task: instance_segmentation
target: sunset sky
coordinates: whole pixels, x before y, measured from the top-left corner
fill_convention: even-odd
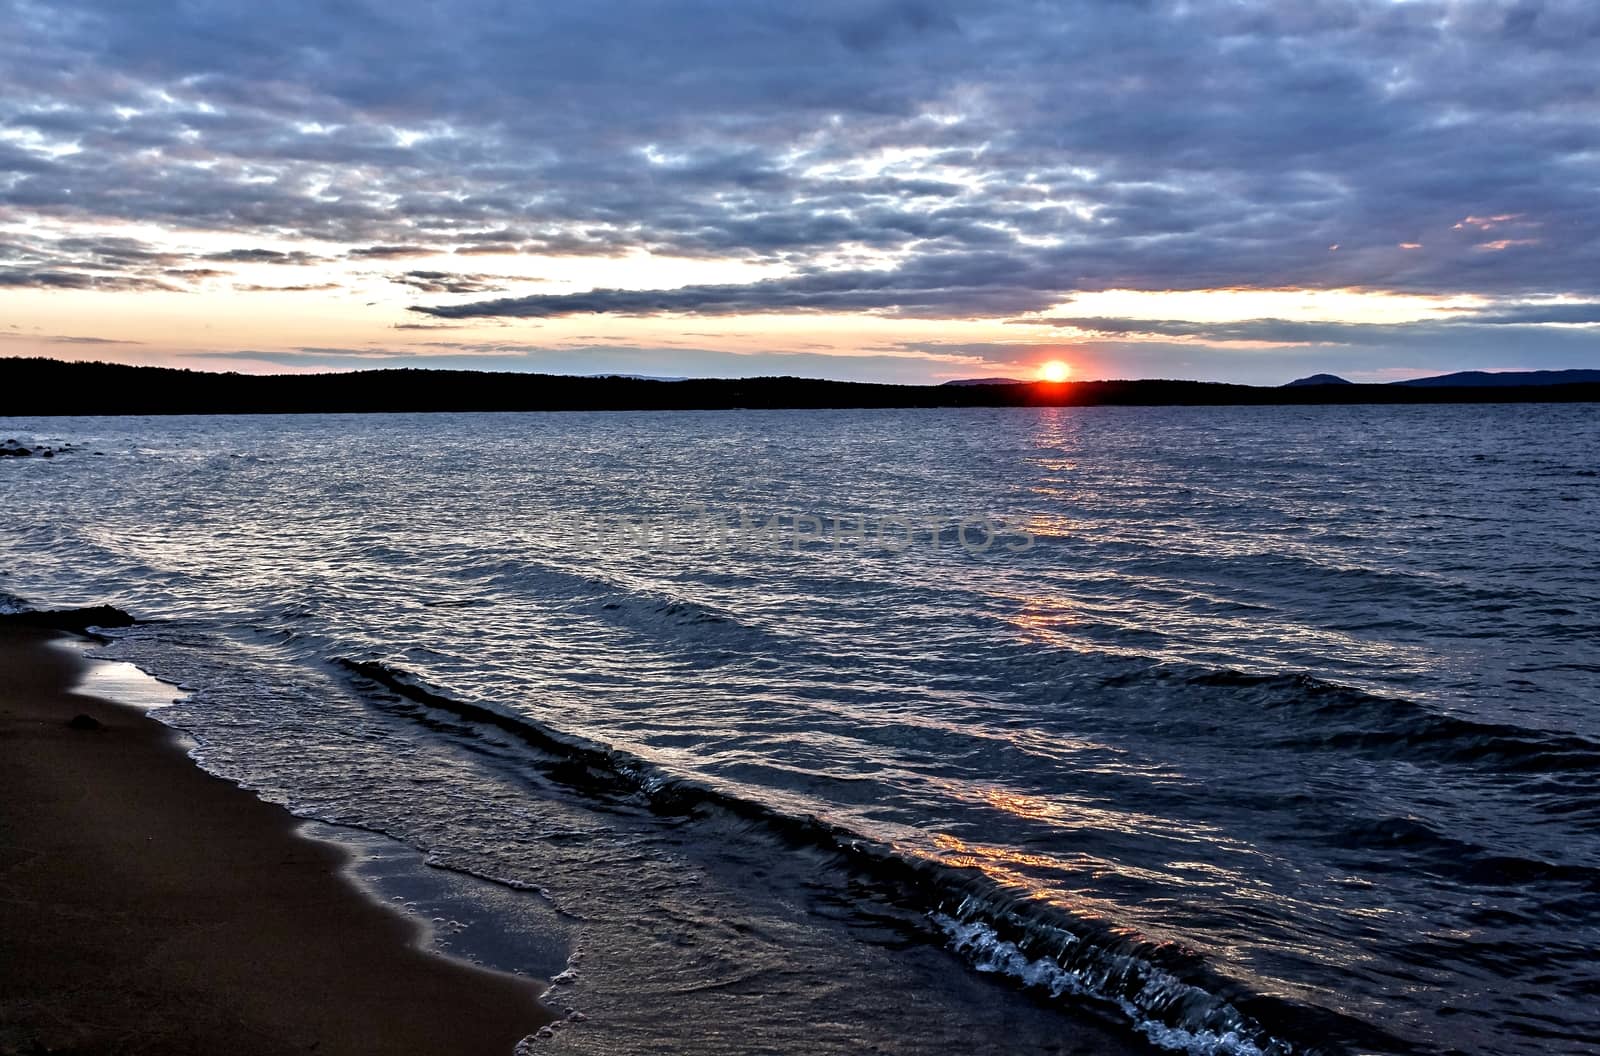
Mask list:
[[[0,353],[260,371],[411,365],[665,376],[770,375],[923,382],[1033,373],[1046,360],[1064,360],[1078,377],[1171,377],[1275,383],[1318,371],[1377,381],[1461,370],[1600,366],[1600,6],[1586,0],[1149,2],[538,2],[498,0],[165,0],[0,1]]]

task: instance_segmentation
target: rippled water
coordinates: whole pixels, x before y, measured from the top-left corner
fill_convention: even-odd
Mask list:
[[[61,457],[0,464],[0,586],[31,606],[112,603],[153,622],[119,633],[109,651],[194,690],[162,717],[196,736],[204,763],[307,815],[395,835],[443,866],[511,883],[576,955],[554,996],[590,1018],[539,1044],[574,1052],[645,1052],[674,1035],[707,1052],[1099,1051],[1121,1042],[1195,1051],[1596,1052],[1600,1027],[1600,598],[1600,409],[1590,405],[60,419],[0,421],[0,434],[79,445]]]

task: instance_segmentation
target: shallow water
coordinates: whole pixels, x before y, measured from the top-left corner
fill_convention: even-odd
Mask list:
[[[3,420],[0,434],[79,445],[65,456],[0,465],[0,587],[38,608],[110,602],[152,622],[117,634],[108,651],[194,691],[162,716],[195,737],[204,763],[309,816],[390,834],[449,868],[503,881],[569,924],[574,971],[555,989],[589,1019],[540,1044],[573,1051],[643,1052],[688,1033],[704,1051],[1058,1051],[1062,1011],[1087,1010],[1130,1037],[1188,1051],[1598,1052],[1600,981],[1600,563],[1591,540],[1600,505],[1600,407],[1175,408]]]

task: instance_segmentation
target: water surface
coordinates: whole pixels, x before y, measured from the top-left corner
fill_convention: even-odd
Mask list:
[[[1108,1040],[1061,1033],[1084,1010],[1137,1041],[1182,1051],[1600,1052],[1600,910],[1600,563],[1591,538],[1600,507],[1600,407],[1146,408],[71,419],[0,421],[0,434],[79,445],[71,454],[0,465],[0,585],[26,605],[113,603],[153,622],[118,634],[109,651],[194,691],[162,716],[195,736],[204,763],[309,816],[390,834],[446,867],[507,882],[569,922],[573,969],[556,992],[590,1019],[541,1044],[572,1051],[651,1052],[669,1019],[703,1051],[1063,1051]]]

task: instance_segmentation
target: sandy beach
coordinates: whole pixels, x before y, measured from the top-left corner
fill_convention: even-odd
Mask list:
[[[552,1017],[537,1001],[538,984],[433,955],[419,948],[416,924],[364,896],[339,873],[344,860],[335,848],[298,836],[293,816],[193,766],[167,728],[135,709],[72,692],[86,663],[44,630],[0,628],[0,950],[0,1053],[304,1053],[505,1054]]]

